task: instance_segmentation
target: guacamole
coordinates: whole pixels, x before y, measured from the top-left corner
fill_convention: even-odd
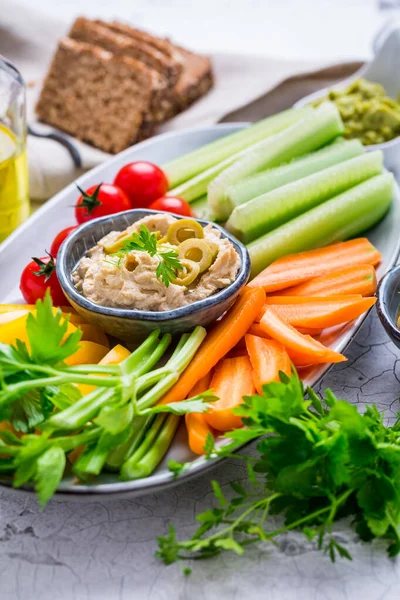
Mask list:
[[[358,138],[365,145],[379,144],[391,140],[400,135],[400,102],[387,96],[385,89],[379,84],[363,79],[357,79],[346,88],[339,90],[331,90],[327,96],[314,103],[314,107],[327,100],[335,102],[344,123],[345,129],[344,137],[348,139]]]

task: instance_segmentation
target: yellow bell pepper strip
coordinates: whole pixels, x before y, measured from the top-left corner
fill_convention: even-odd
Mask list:
[[[0,313],[0,325],[5,325],[3,324],[9,323],[16,320],[21,317],[25,316],[30,313],[29,312],[29,311],[22,309],[19,310],[9,311],[2,313]]]
[[[108,348],[110,347],[109,341],[106,335],[103,330],[96,326],[92,324],[88,323],[82,323],[77,326],[82,330],[82,334],[81,341],[91,341],[104,346]]]
[[[92,341],[82,341],[77,351],[72,355],[65,360],[65,363],[70,366],[89,364],[96,364],[100,362],[103,357],[107,354],[109,350],[107,347]]]
[[[122,345],[119,344],[113,347],[99,362],[99,365],[105,366],[106,365],[115,365],[119,364],[124,360],[130,356],[131,352]],[[76,384],[83,396],[87,394],[94,390],[97,387],[95,386],[84,384]]]

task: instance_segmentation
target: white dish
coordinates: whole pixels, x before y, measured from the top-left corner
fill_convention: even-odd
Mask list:
[[[54,236],[63,228],[74,224],[74,211],[73,206],[78,196],[76,185],[71,184],[48,202],[0,246],[0,302],[23,302],[18,288],[20,274],[30,257],[43,255],[45,249],[49,247]],[[196,128],[181,132],[164,134],[135,146],[97,167],[77,180],[78,186],[85,188],[103,181],[112,181],[119,168],[128,162],[136,160],[149,160],[158,164],[162,164],[175,157],[242,128],[245,124],[225,124],[204,128]],[[113,497],[118,496],[137,496],[153,492],[174,483],[173,475],[168,471],[167,464],[169,459],[186,462],[191,461],[191,466],[177,481],[192,477],[212,467],[215,463],[194,456],[187,447],[184,428],[180,429],[166,457],[155,473],[146,479],[128,482],[120,482],[115,475],[109,474],[98,477],[93,484],[88,485],[78,484],[66,479],[60,484],[57,497],[69,495],[77,499],[97,495]],[[400,243],[398,232],[400,221],[400,192],[396,185],[394,202],[390,211],[380,224],[368,233],[368,237],[382,252],[383,260],[377,272],[380,278],[395,262],[399,251]],[[342,353],[352,339],[365,317],[362,317],[343,331],[330,347]],[[308,373],[306,383],[312,386],[327,370],[328,366],[319,366]]]
[[[400,24],[396,25],[386,25],[377,35],[373,46],[375,55],[372,61],[366,64],[352,76],[333,86],[319,90],[299,100],[295,105],[297,107],[302,107],[326,96],[330,89],[343,89],[356,79],[363,78],[381,84],[385,89],[390,97],[396,98],[400,91]],[[400,136],[388,142],[369,146],[367,150],[382,150],[384,154],[384,159],[385,165],[390,171],[398,172],[400,168]]]

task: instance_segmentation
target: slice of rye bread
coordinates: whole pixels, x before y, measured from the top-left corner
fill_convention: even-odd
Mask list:
[[[165,38],[157,37],[147,32],[142,31],[127,24],[115,21],[108,23],[98,20],[95,22],[106,26],[117,33],[124,34],[143,42],[157,49],[179,65],[182,72],[183,61],[183,57],[177,46],[174,45],[169,39]]]
[[[167,57],[156,49],[144,43],[133,39],[125,35],[116,33],[107,27],[79,16],[72,26],[68,36],[74,39],[96,45],[116,55],[130,57],[140,61],[152,71],[153,83],[149,113],[146,117],[150,128],[152,122],[157,123],[163,122],[167,116],[164,106],[164,99],[167,91],[176,85],[182,65],[176,65]]]
[[[107,152],[116,153],[128,147],[142,136],[142,128],[146,127],[144,116],[148,110],[153,82],[150,72],[141,62],[125,56],[117,56],[96,46],[64,37],[59,42],[55,55],[44,83],[36,109],[39,119]]]
[[[197,54],[178,46],[177,47],[183,58],[183,70],[178,82],[174,88],[169,94],[168,102],[169,106],[167,111],[168,119],[186,109],[197,100],[206,95],[209,90],[214,86],[214,77],[211,60],[206,56]]]
[[[178,81],[172,90],[168,91],[163,98],[162,103],[166,113],[167,119],[184,110],[198,99],[205,95],[213,86],[214,80],[211,61],[208,57],[194,53],[176,45],[166,38],[160,38],[126,24],[116,21],[109,23],[100,23],[118,33],[122,33],[134,39],[142,40],[179,61],[182,65],[182,71]]]

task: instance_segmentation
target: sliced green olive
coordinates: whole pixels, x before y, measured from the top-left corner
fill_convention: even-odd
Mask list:
[[[108,244],[104,244],[104,251],[109,254],[111,254],[120,251],[124,243],[125,242],[131,238],[132,234],[128,233],[124,232],[126,233],[121,233],[119,237],[113,242]]]
[[[183,269],[177,271],[176,277],[171,282],[177,285],[186,286],[191,284],[196,278],[199,274],[200,270],[198,263],[192,261],[187,259],[181,259],[180,263],[181,262]]]
[[[203,273],[205,271],[211,266],[213,259],[212,251],[206,242],[201,239],[195,239],[187,239],[178,246],[178,254],[181,260],[183,259],[187,259],[196,263],[199,265],[199,273]]]
[[[219,251],[219,247],[217,243],[207,240],[207,242],[206,242],[210,249],[212,253],[212,257],[213,261],[215,260],[217,256]]]
[[[204,238],[204,232],[202,226],[196,221],[192,219],[181,219],[169,226],[167,233],[167,238],[168,242],[174,245],[178,245],[184,241],[188,239],[195,238],[200,239]]]

